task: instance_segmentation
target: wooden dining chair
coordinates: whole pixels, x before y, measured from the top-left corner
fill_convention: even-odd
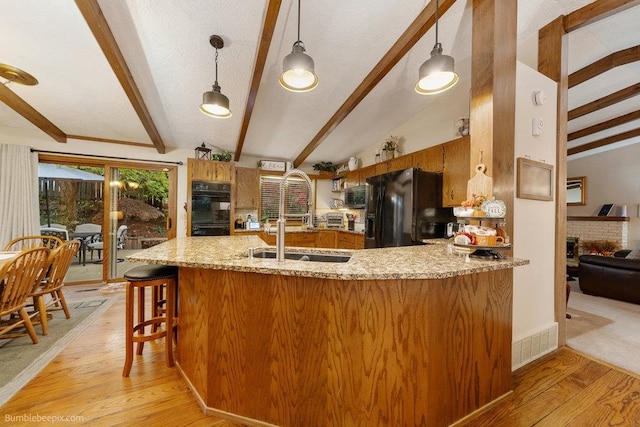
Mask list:
[[[46,270],[46,277],[42,277],[37,280],[39,284],[29,295],[33,300],[34,311],[38,311],[43,335],[48,335],[48,326],[47,309],[52,306],[56,306],[53,310],[63,310],[67,319],[70,319],[70,315],[62,289],[64,285],[64,279],[68,271],[70,264],[81,246],[79,240],[72,240],[65,243],[51,252]],[[50,300],[44,301],[47,295],[51,296]]]
[[[38,235],[36,236],[24,236],[16,238],[12,240],[4,246],[3,251],[21,251],[34,248],[45,247],[51,250],[55,249],[63,244],[63,242],[59,237],[44,235]]]
[[[38,344],[38,339],[30,317],[25,308],[28,296],[33,289],[36,281],[46,268],[50,252],[49,248],[42,247],[38,248],[27,249],[0,267],[0,319],[8,315],[16,314],[20,317],[11,317],[5,321],[0,321],[0,339],[14,338],[26,335],[25,333],[8,333],[19,327],[24,327],[34,344]]]

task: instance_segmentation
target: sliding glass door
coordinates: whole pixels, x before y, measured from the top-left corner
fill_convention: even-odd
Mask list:
[[[155,165],[119,163],[65,157],[63,162],[59,157],[41,155],[40,172],[40,212],[42,232],[54,233],[61,229],[61,235],[82,240],[81,251],[71,267],[67,276],[67,283],[100,283],[121,281],[125,271],[137,265],[127,261],[125,256],[175,237],[176,193],[175,186],[177,171],[175,166],[167,167]]]

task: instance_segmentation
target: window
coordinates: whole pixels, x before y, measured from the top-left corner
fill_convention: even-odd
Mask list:
[[[309,193],[305,180],[293,178],[288,178],[285,187],[285,214],[292,215],[301,215],[308,213]],[[282,180],[280,177],[276,177],[262,176],[260,184],[261,196],[261,203],[260,218],[268,217],[271,220],[277,220],[279,215],[279,198],[280,184]]]

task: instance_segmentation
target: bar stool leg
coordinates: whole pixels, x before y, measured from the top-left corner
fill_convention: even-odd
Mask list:
[[[173,338],[175,325],[174,322],[174,312],[176,292],[176,281],[173,279],[166,281],[166,302],[165,311],[166,321],[165,326],[166,330],[165,343],[165,349],[167,365],[169,367],[174,366],[173,347]]]
[[[126,284],[126,294],[125,311],[126,315],[125,324],[125,332],[126,330],[125,343],[126,348],[125,357],[125,362],[122,376],[127,377],[129,376],[133,360],[133,325],[134,295],[133,285],[128,281]]]
[[[137,312],[138,320],[138,325],[141,325],[138,331],[138,336],[144,335],[145,331],[144,320],[145,322],[145,291],[144,286],[138,286],[138,308]],[[144,346],[144,341],[138,341],[136,348],[136,355],[142,355]]]

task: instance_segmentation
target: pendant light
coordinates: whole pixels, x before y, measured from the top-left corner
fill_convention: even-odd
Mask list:
[[[216,49],[215,58],[215,82],[212,88],[212,91],[208,91],[203,94],[203,102],[200,106],[200,110],[205,114],[217,118],[227,118],[232,116],[231,112],[229,109],[229,99],[221,93],[221,89],[218,83],[218,49],[222,49],[224,46],[224,41],[219,35],[212,35],[210,38],[210,44]]]
[[[438,8],[439,10],[438,0],[436,0],[435,23],[435,35],[436,42],[430,54],[432,56],[420,66],[419,73],[419,79],[415,87],[416,92],[420,94],[427,95],[437,94],[446,91],[455,85],[459,78],[454,69],[454,58],[450,56],[442,54],[442,45],[438,41]]]
[[[318,83],[318,79],[314,71],[314,61],[310,56],[304,53],[305,51],[304,43],[300,39],[300,0],[298,0],[298,35],[297,40],[293,45],[292,52],[283,59],[283,71],[279,79],[280,83],[285,89],[296,92],[305,92],[314,89]]]

